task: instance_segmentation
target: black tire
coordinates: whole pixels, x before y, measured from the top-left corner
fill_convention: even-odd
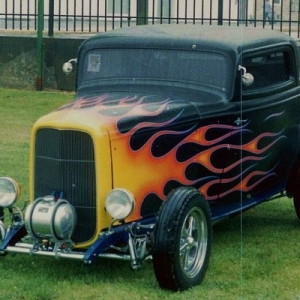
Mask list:
[[[205,275],[208,265],[210,256],[212,236],[212,226],[209,206],[207,202],[197,190],[192,188],[182,187],[175,190],[171,193],[163,204],[158,214],[158,220],[154,230],[153,261],[154,271],[158,282],[161,288],[178,291],[187,289],[201,283]]]
[[[300,191],[299,187],[295,189],[293,196],[294,208],[299,221],[300,221]]]
[[[294,208],[299,221],[300,221],[300,187],[299,189],[300,181],[300,159],[298,156],[298,159],[294,166],[287,183],[286,190],[287,195],[289,198],[293,198]]]

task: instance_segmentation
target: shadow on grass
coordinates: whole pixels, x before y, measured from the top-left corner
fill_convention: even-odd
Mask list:
[[[143,264],[141,269],[136,271],[132,270],[130,266],[130,262],[125,262],[116,260],[98,259],[91,265],[87,265],[80,261],[64,259],[55,259],[50,257],[36,256],[31,256],[19,254],[9,254],[6,256],[0,258],[0,267],[3,272],[7,272],[9,275],[12,271],[15,276],[25,278],[30,282],[38,280],[43,280],[53,282],[60,282],[66,280],[70,283],[80,282],[89,285],[95,284],[118,283],[125,282],[129,284],[139,284],[140,286],[145,285],[145,288],[149,288],[149,284],[154,287],[158,288],[155,278],[152,266],[152,262],[148,261]],[[147,277],[147,281],[141,280]]]
[[[235,216],[229,218],[218,223],[214,227],[214,237],[216,238],[222,236],[222,234],[227,234],[234,233],[238,235],[242,234],[248,236],[255,235],[256,232],[272,230],[281,231],[284,235],[287,230],[300,230],[300,223],[294,211],[292,200],[285,198],[281,199],[267,202]]]

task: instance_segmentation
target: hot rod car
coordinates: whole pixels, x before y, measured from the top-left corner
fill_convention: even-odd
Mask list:
[[[30,204],[23,210],[16,205],[20,189],[17,181],[9,177],[0,177],[0,205],[4,210],[5,219],[1,221],[1,253],[24,253],[78,259],[88,264],[99,258],[130,260],[132,268],[137,269],[145,259],[152,258],[156,277],[161,288],[183,290],[202,282],[209,263],[213,223],[283,195],[293,198],[296,214],[300,218],[299,158],[300,150],[300,111],[299,56],[296,42],[286,34],[254,28],[193,25],[149,25],[121,29],[99,34],[88,39],[79,48],[78,57],[64,64],[63,69],[67,74],[76,66],[76,95],[74,100],[37,121],[32,130],[30,149]]]

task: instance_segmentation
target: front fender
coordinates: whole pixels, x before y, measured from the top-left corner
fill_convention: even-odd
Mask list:
[[[23,238],[27,233],[24,223],[20,223],[22,224],[14,225],[13,225],[7,233],[1,245],[0,246],[0,252],[5,252],[6,247],[9,246],[13,246]]]
[[[89,247],[85,253],[83,259],[85,263],[91,264],[96,258],[102,254],[112,246],[120,244],[129,244],[130,235],[133,236],[132,230],[137,230],[136,233],[138,236],[146,235],[153,231],[157,220],[156,216],[150,216],[152,217],[144,218],[137,222],[123,224],[119,226],[113,227],[107,231],[101,233],[99,237],[93,245]]]
[[[84,255],[84,262],[90,264],[96,259],[99,254],[101,254],[111,246],[114,245],[119,242],[127,242],[128,240],[128,234],[124,227],[125,226],[115,227],[112,231],[103,232],[93,245],[88,248]]]

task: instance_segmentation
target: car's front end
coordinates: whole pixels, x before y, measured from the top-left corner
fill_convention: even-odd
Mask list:
[[[130,191],[120,187],[114,189],[112,169],[111,144],[109,128],[115,126],[113,121],[105,124],[100,119],[96,107],[88,108],[70,109],[66,106],[42,118],[36,122],[32,131],[30,153],[30,194],[31,201],[24,213],[17,209],[14,203],[19,195],[19,187],[16,181],[10,178],[0,178],[0,205],[10,213],[12,221],[7,228],[2,222],[2,252],[10,252],[49,255],[79,259],[89,262],[95,258],[95,252],[104,256],[110,256],[105,251],[114,245],[113,258],[127,259],[130,252],[122,248],[122,244],[127,244],[131,232],[137,230],[137,224],[133,225],[134,229],[126,230],[121,223],[132,213],[135,205],[135,200]],[[119,228],[112,231],[113,225]],[[116,250],[120,245],[119,256]],[[147,219],[146,223],[154,222]],[[80,99],[75,103],[81,103]]]

